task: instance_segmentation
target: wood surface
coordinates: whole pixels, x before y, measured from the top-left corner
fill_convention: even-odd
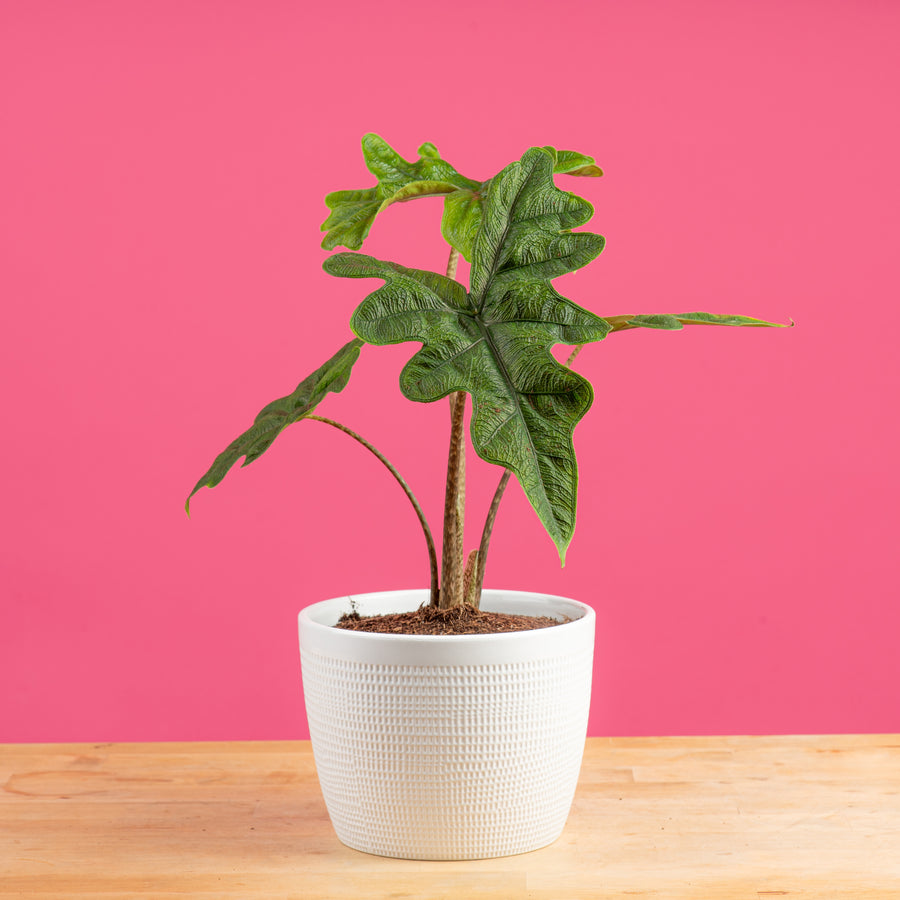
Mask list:
[[[517,857],[469,862],[413,862],[383,859],[344,848],[332,832],[317,783],[308,742],[151,744],[0,745],[0,898],[175,898],[329,898],[405,898],[574,900],[609,897],[722,900],[900,898],[900,735],[860,736],[634,738],[589,740],[573,810],[563,836],[549,848]]]

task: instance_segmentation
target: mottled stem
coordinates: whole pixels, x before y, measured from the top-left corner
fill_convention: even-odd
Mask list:
[[[497,511],[512,473],[508,468],[503,473],[496,490],[487,514],[477,555],[475,565],[474,583],[471,587],[469,594],[471,604],[479,609],[484,579],[487,556]]]
[[[465,569],[464,536],[465,489],[465,437],[464,426],[466,393],[462,391],[450,395],[451,430],[449,446],[444,514],[441,579],[438,607],[448,608],[462,604],[465,599],[464,573]],[[455,248],[451,248],[446,271],[448,278],[455,278],[459,256]]]
[[[432,534],[420,504],[407,483],[390,461],[373,445],[360,435],[346,426],[331,419],[315,415],[308,415],[304,418],[327,424],[343,432],[355,440],[372,453],[387,468],[404,491],[415,511],[421,525],[428,549],[431,580],[430,588],[432,605],[436,604],[439,596],[438,565],[436,550]]]
[[[459,258],[459,253],[455,248],[451,247],[446,272],[446,277],[453,279],[456,279],[456,275]]]

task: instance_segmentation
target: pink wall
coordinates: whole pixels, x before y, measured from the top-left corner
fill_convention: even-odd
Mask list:
[[[185,495],[219,449],[248,424],[262,404],[288,391],[348,337],[347,318],[366,285],[325,276],[319,230],[327,190],[368,185],[358,139],[374,129],[408,156],[429,139],[463,172],[488,177],[533,143],[593,153],[606,171],[604,179],[569,184],[591,199],[608,248],[592,267],[559,283],[563,291],[601,314],[702,309],[797,321],[791,332],[696,329],[678,334],[631,332],[585,350],[577,365],[594,382],[598,400],[575,434],[583,472],[579,524],[565,569],[516,488],[500,513],[488,584],[571,595],[594,604],[600,620],[591,734],[900,731],[897,342],[900,145],[896,115],[900,5],[872,0],[653,3],[400,3],[39,2],[7,0],[0,10],[0,278],[3,411],[0,561],[0,741],[304,738],[294,619],[301,606],[332,595],[426,584],[427,571],[414,520],[388,478],[348,440],[314,422],[295,427],[265,458],[195,498],[192,521],[182,512]],[[403,401],[395,382],[408,348],[366,348],[348,390],[321,408],[375,440],[408,476],[433,520],[439,519],[447,410]],[[367,250],[414,266],[441,267],[447,256],[437,234],[438,200],[392,207],[376,225]],[[496,473],[472,463],[471,507],[479,522]]]

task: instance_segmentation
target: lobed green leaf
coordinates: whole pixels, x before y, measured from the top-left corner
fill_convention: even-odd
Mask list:
[[[443,195],[445,199],[440,231],[445,240],[471,262],[474,238],[480,226],[483,202],[490,180],[482,182],[464,177],[442,158],[433,144],[426,143],[419,147],[417,161],[407,161],[376,134],[366,134],[362,140],[363,155],[367,166],[379,183],[373,188],[328,193],[325,200],[331,212],[321,228],[327,233],[321,245],[328,250],[341,246],[356,250],[360,249],[377,215],[394,203],[407,201],[418,197]],[[553,159],[553,173],[577,176],[599,176],[603,173],[591,157],[572,151],[558,151],[551,147],[544,147]]]
[[[476,189],[479,183],[463,177],[448,163],[441,159],[433,144],[423,144],[419,149],[419,159],[411,162],[404,159],[376,134],[366,134],[362,140],[363,156],[368,169],[378,180],[376,187],[362,190],[332,192],[326,196],[326,204],[331,211],[321,228],[327,233],[321,244],[326,249],[333,249],[341,245],[355,250],[360,248],[378,213],[393,203],[419,196],[438,195],[459,189]]]

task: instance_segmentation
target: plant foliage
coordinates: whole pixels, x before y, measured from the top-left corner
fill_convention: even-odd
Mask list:
[[[471,263],[474,240],[481,222],[483,199],[490,184],[490,179],[483,182],[466,178],[441,158],[436,147],[430,143],[422,144],[418,151],[419,158],[413,162],[406,161],[378,135],[368,134],[362,138],[363,158],[368,169],[377,179],[376,187],[359,190],[346,190],[329,193],[324,199],[331,212],[321,228],[327,233],[321,244],[328,250],[343,246],[356,251],[360,249],[377,215],[393,203],[407,201],[417,197],[445,195],[441,230],[445,240]],[[557,151],[547,146],[547,151],[553,156],[555,173],[582,176],[601,176],[602,172],[591,157],[572,151]]]
[[[558,174],[595,177],[602,174],[592,158],[576,152],[536,146],[487,181],[469,179],[440,157],[433,144],[423,143],[414,162],[406,161],[379,136],[368,133],[362,140],[363,157],[377,184],[372,188],[328,193],[323,247],[360,249],[377,215],[392,204],[428,196],[444,196],[441,232],[448,243],[471,263],[469,290],[453,278],[352,252],[337,253],[323,263],[327,272],[343,278],[377,278],[384,282],[358,305],[349,322],[356,336],[287,395],[263,407],[252,425],[220,453],[194,488],[185,505],[201,487],[217,485],[242,456],[246,466],[264,453],[287,426],[310,416],[330,423],[356,438],[387,465],[412,500],[428,541],[432,572],[432,603],[438,599],[436,556],[427,523],[408,486],[381,453],[345,426],[312,414],[327,393],[343,391],[364,342],[377,345],[413,342],[420,344],[400,375],[400,390],[411,400],[428,403],[463,391],[472,397],[471,439],[478,456],[505,469],[479,551],[483,558],[497,505],[510,473],[514,473],[563,560],[575,527],[578,474],[573,444],[574,428],[592,404],[593,390],[585,379],[554,359],[550,349],[557,343],[580,345],[601,340],[611,333],[641,328],[675,331],[689,325],[783,327],[755,318],[701,312],[599,316],[558,293],[551,282],[590,263],[605,246],[602,236],[574,230],[587,223],[593,211],[588,201],[557,188],[552,177]],[[477,563],[483,576],[484,558]]]
[[[550,351],[556,343],[581,344],[602,339],[611,329],[603,319],[560,295],[550,283],[553,278],[584,266],[599,254],[605,241],[598,235],[570,231],[588,221],[593,211],[588,202],[554,187],[552,152],[535,147],[492,180],[484,196],[482,220],[474,241],[470,292],[457,282],[435,273],[409,269],[364,255],[341,253],[325,261],[326,272],[343,277],[377,277],[386,284],[368,296],[352,315],[351,328],[366,342],[383,345],[415,340],[423,345],[404,368],[400,381],[401,391],[412,400],[433,402],[459,390],[469,392],[473,401],[471,435],[474,448],[481,458],[512,470],[563,558],[574,531],[578,475],[573,445],[573,429],[593,401],[590,383],[555,360]]]

